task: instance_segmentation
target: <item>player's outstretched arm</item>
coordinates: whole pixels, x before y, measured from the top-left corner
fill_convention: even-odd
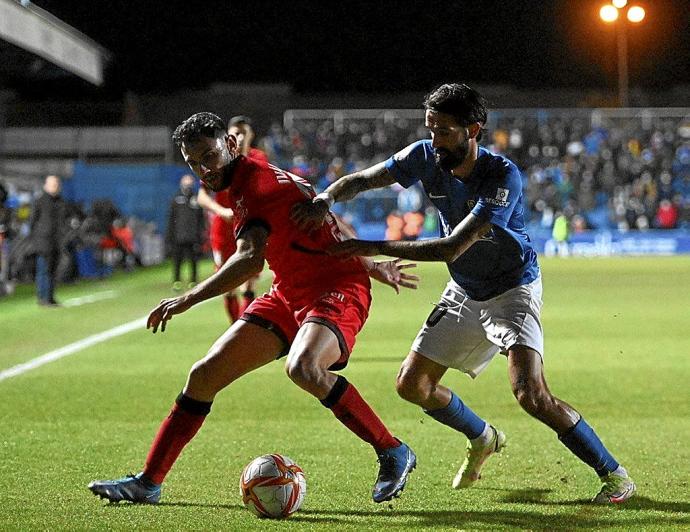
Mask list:
[[[366,241],[353,239],[337,243],[326,250],[328,254],[342,257],[384,255],[419,261],[434,261],[452,263],[492,228],[490,222],[483,220],[470,213],[455,229],[452,234],[446,237],[419,241]]]
[[[416,263],[403,263],[401,259],[397,259],[381,261],[374,261],[366,257],[361,257],[367,269],[369,276],[381,283],[390,286],[399,294],[401,287],[412,289],[417,289],[419,278],[417,275],[405,273],[403,270],[416,267]]]
[[[197,196],[197,201],[202,208],[214,214],[219,216],[229,223],[232,223],[234,214],[231,208],[221,206],[208,192],[204,186],[200,186]]]
[[[243,231],[237,241],[237,251],[223,265],[216,273],[200,283],[187,293],[175,298],[163,299],[151,312],[147,321],[147,329],[152,329],[155,334],[160,326],[161,333],[165,331],[166,324],[174,315],[183,313],[194,305],[200,302],[222,294],[240,285],[263,270],[265,248],[268,237],[268,230],[260,225],[254,225]]]
[[[346,201],[353,198],[362,191],[388,186],[396,182],[382,162],[364,170],[344,176],[333,183],[324,191],[309,201],[297,204],[292,208],[291,219],[303,230],[310,230],[320,227],[323,223],[328,212],[336,201]]]

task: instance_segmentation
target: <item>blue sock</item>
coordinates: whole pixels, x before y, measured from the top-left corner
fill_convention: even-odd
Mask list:
[[[608,451],[594,431],[582,418],[570,429],[565,433],[558,437],[564,445],[579,458],[588,465],[593,468],[600,477],[605,475],[617,469],[619,464]]]
[[[487,423],[475,414],[469,407],[467,407],[457,395],[451,392],[451,400],[447,407],[424,412],[438,421],[458,431],[463,433],[471,440],[476,438],[482,434]]]

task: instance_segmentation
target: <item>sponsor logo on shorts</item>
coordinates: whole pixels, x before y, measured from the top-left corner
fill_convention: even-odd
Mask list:
[[[335,303],[336,301],[341,302],[345,302],[345,295],[342,293],[336,291],[332,291],[325,294],[321,298],[321,300],[326,302]]]

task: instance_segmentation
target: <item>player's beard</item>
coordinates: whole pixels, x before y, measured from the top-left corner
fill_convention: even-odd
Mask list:
[[[233,175],[240,157],[240,155],[238,155],[233,158],[228,160],[226,164],[221,169],[219,174],[214,177],[213,182],[205,181],[206,186],[216,193],[229,187],[232,181]]]
[[[434,152],[436,164],[444,171],[449,172],[464,162],[469,152],[469,140],[466,140],[458,145],[453,151],[443,148],[435,148]]]

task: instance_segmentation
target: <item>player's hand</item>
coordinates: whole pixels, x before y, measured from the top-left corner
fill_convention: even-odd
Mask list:
[[[398,259],[375,262],[373,264],[373,268],[368,271],[370,277],[386,285],[391,286],[399,295],[400,287],[412,289],[417,289],[419,277],[415,275],[405,273],[401,270],[417,267],[417,263],[402,263],[402,259]]]
[[[191,304],[187,300],[187,299],[184,295],[175,298],[163,299],[150,313],[147,320],[147,329],[153,329],[153,333],[155,334],[160,326],[161,332],[165,332],[166,324],[170,319],[171,321],[173,315],[182,313],[190,308]]]
[[[330,246],[326,250],[327,254],[345,259],[357,256],[372,256],[380,254],[378,247],[378,243],[373,241],[368,241],[356,239],[351,239],[339,242]]]
[[[230,208],[223,208],[218,210],[217,215],[226,222],[231,223],[233,222],[234,217],[234,213],[232,209]]]
[[[303,231],[311,231],[317,229],[322,226],[329,211],[328,203],[322,199],[318,198],[314,198],[311,200],[300,203],[293,206],[290,216],[293,222]]]

